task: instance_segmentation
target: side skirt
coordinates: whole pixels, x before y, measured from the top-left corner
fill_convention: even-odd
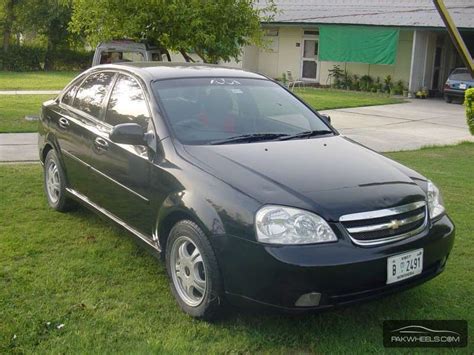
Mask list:
[[[159,257],[161,252],[160,247],[154,243],[147,237],[107,210],[101,207],[89,199],[85,196],[75,190],[70,188],[66,188],[66,191],[75,199],[94,211],[97,212],[111,220],[135,236],[140,243],[144,245],[148,248],[151,248],[152,254]]]

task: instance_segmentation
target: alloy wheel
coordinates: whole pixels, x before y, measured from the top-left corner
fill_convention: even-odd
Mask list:
[[[171,255],[172,281],[181,299],[188,305],[192,307],[198,306],[203,300],[205,296],[207,288],[205,265],[200,251],[194,242],[188,236],[179,236],[174,242],[172,246]]]
[[[47,168],[46,173],[46,184],[48,195],[52,203],[56,203],[60,197],[60,187],[61,189],[60,181],[60,177],[59,170],[57,165],[54,161],[50,161]]]

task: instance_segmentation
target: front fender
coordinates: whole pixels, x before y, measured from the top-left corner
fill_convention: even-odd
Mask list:
[[[200,226],[207,235],[221,235],[225,234],[224,225],[221,218],[218,213],[216,206],[213,205],[211,201],[196,193],[185,190],[170,193],[164,201],[158,212],[157,223],[156,229],[160,243],[162,246],[169,230],[173,224],[184,217],[192,220]]]

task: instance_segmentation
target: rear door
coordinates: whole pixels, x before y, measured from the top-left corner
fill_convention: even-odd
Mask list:
[[[62,97],[57,111],[55,112],[54,125],[55,134],[61,151],[68,180],[68,186],[84,195],[87,195],[89,184],[89,163],[92,138],[91,131],[95,126],[94,122],[103,112],[102,105],[114,74],[110,72],[100,72],[91,74],[87,77],[75,82]]]
[[[153,211],[150,207],[150,173],[152,165],[148,148],[144,146],[137,146],[113,143],[109,138],[109,134],[115,125],[123,123],[139,123],[145,131],[154,130],[149,108],[142,88],[137,79],[127,74],[119,74],[110,95],[106,109],[104,123],[105,129],[96,129],[92,150],[91,163],[92,167],[91,182],[92,187],[89,195],[92,200],[139,231],[147,235],[151,235],[154,221]]]

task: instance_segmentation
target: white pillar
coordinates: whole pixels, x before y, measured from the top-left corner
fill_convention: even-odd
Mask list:
[[[426,80],[425,74],[428,55],[428,44],[430,36],[428,31],[415,30],[413,38],[412,53],[409,82],[409,93],[415,93],[419,90],[425,86]]]

